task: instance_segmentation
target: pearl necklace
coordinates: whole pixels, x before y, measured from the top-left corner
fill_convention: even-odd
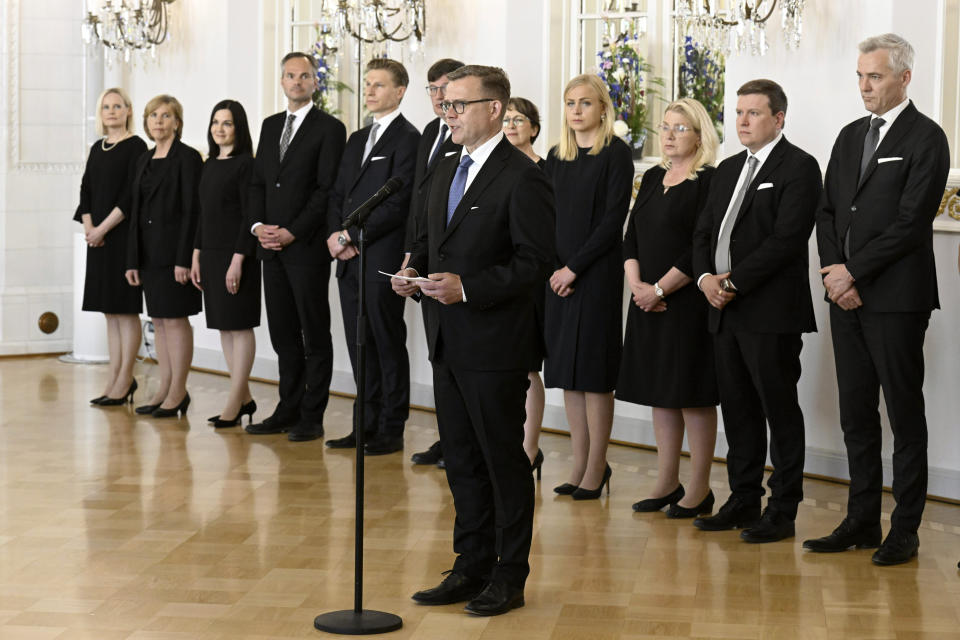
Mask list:
[[[106,142],[107,138],[105,136],[101,141],[101,147],[103,151],[107,152],[111,150],[117,146],[121,142],[130,137],[130,134],[128,133],[108,147]]]

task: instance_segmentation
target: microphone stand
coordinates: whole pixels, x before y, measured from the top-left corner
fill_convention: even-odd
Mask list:
[[[358,367],[356,384],[357,398],[356,422],[354,426],[356,445],[355,563],[354,596],[354,609],[328,612],[317,616],[314,621],[314,627],[323,632],[348,635],[367,635],[390,632],[402,628],[402,619],[395,614],[362,608],[363,576],[363,523],[364,499],[364,425],[366,390],[366,316],[365,279],[367,254],[365,244],[365,223],[370,211],[360,215],[357,221],[359,232],[357,243],[359,254],[359,301],[357,319],[357,335],[356,342]]]

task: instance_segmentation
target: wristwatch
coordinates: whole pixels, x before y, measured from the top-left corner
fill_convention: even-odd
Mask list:
[[[343,233],[342,231],[338,233],[337,241],[340,246],[344,246],[348,244],[347,238],[346,237]]]
[[[658,281],[653,284],[653,286],[655,290],[655,294],[662,300],[665,296],[663,289],[660,286]]]
[[[731,278],[724,278],[720,284],[722,290],[726,292],[736,292],[737,290],[730,279]]]

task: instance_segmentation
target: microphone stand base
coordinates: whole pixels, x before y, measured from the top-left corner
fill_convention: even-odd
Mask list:
[[[347,610],[329,612],[316,617],[314,621],[314,627],[318,630],[330,633],[346,635],[369,635],[390,632],[402,628],[402,620],[399,616],[389,613],[379,611],[363,609],[358,613],[355,609]]]

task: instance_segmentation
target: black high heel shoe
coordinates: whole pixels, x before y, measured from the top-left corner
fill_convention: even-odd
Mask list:
[[[665,496],[658,498],[648,498],[635,503],[631,506],[634,512],[651,512],[660,511],[663,507],[674,504],[680,500],[685,496],[685,490],[681,483],[675,490]]]
[[[702,514],[711,513],[715,503],[715,498],[712,490],[708,490],[708,494],[697,506],[690,508],[683,507],[675,503],[670,505],[665,517],[674,519],[689,518],[694,518]]]
[[[598,499],[600,496],[605,485],[606,485],[607,495],[610,493],[610,479],[612,475],[612,468],[607,463],[601,484],[595,489],[589,490],[578,487],[571,495],[574,500],[579,500]]]
[[[236,426],[241,423],[243,415],[248,415],[250,419],[250,423],[252,423],[252,417],[257,408],[255,400],[251,400],[251,401],[242,405],[236,417],[232,420],[223,420],[218,416],[212,420],[214,428],[223,428]]]
[[[537,453],[531,465],[531,470],[536,472],[538,482],[541,478],[542,470],[542,465],[544,461],[544,455],[541,449],[538,449]]]
[[[179,414],[185,415],[187,409],[190,403],[190,397],[188,392],[176,407],[168,409],[158,407],[153,411],[152,416],[156,418],[162,418],[175,417]]]
[[[100,397],[94,398],[89,401],[91,405],[98,405],[104,400],[108,398],[108,396],[106,395],[101,395]]]
[[[578,488],[577,486],[570,483],[565,483],[554,488],[553,491],[560,495],[572,495]]]
[[[135,409],[135,413],[141,415],[151,415],[162,405],[158,404],[148,404],[139,406]]]
[[[128,402],[132,405],[133,401],[134,393],[138,388],[138,384],[135,378],[134,378],[125,395],[119,398],[113,398],[106,396],[96,404],[100,406],[117,406],[125,404]]]

